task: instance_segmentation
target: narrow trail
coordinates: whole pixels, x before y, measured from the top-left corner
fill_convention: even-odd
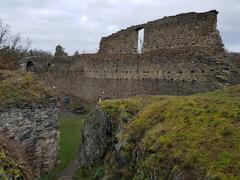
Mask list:
[[[73,161],[72,161],[70,165],[61,172],[59,174],[57,180],[72,180],[75,173],[78,167],[79,162],[78,161],[78,157],[77,155]]]
[[[58,180],[72,180],[74,175],[78,168],[79,162],[78,157],[78,153],[77,153],[73,161],[63,170],[58,174],[57,179]],[[73,117],[81,117],[84,115],[77,115],[71,112],[67,111],[62,111],[61,114],[62,116]]]

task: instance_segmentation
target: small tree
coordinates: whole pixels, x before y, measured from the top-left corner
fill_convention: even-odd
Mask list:
[[[55,49],[55,56],[67,56],[67,53],[63,51],[65,50],[64,49],[61,45],[57,45]]]
[[[76,52],[75,50],[74,56],[78,56],[79,54],[78,49]]]

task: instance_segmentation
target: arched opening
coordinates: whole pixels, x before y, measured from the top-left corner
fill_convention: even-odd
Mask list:
[[[32,61],[28,61],[26,67],[26,71],[28,72],[32,72],[34,69],[34,65]]]

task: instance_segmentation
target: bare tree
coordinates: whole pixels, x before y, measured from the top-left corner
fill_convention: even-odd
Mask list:
[[[25,45],[22,45],[21,41],[21,37],[20,34],[16,34],[16,35],[11,34],[10,27],[6,24],[2,23],[1,19],[0,22],[0,68],[5,68],[9,69],[13,68],[17,61],[28,55],[28,51],[31,45],[31,42],[28,38]]]
[[[29,52],[29,56],[33,56],[46,57],[52,57],[52,56],[51,52],[46,51],[41,49],[31,49]]]
[[[0,19],[0,48],[6,43],[8,34],[9,34],[10,30],[9,26],[8,25],[4,25]]]

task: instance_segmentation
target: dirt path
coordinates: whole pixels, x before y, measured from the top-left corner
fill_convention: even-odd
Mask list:
[[[70,165],[61,172],[59,174],[57,179],[60,180],[72,180],[75,172],[76,172],[76,171],[78,167],[78,163],[79,165],[78,161],[78,157],[77,155],[73,161],[72,161]]]
[[[78,152],[74,160],[63,170],[58,174],[57,179],[58,180],[72,180],[75,173],[78,168],[79,163],[78,158]],[[62,111],[61,114],[62,116],[73,117],[79,117],[83,115],[77,115],[71,112],[67,111]]]

